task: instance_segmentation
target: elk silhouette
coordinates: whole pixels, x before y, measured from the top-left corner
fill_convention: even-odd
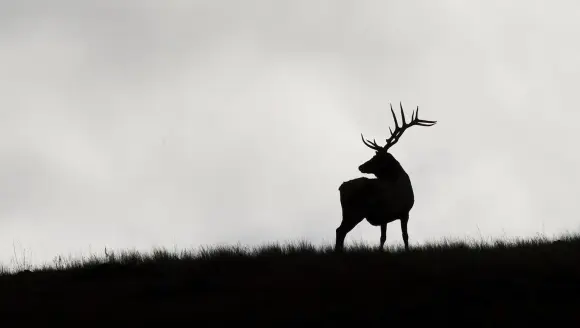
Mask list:
[[[400,219],[402,234],[406,252],[409,250],[407,225],[409,218],[409,213],[415,202],[413,189],[409,176],[397,160],[388,151],[399,139],[406,129],[412,126],[432,126],[437,122],[418,119],[419,106],[413,114],[410,122],[406,123],[402,103],[400,103],[402,126],[399,125],[391,104],[391,110],[396,126],[393,132],[389,126],[391,135],[386,141],[386,145],[382,147],[376,144],[376,140],[370,141],[365,139],[361,133],[361,138],[364,144],[377,152],[371,159],[359,166],[359,172],[367,174],[374,174],[377,178],[370,178],[362,177],[344,182],[339,186],[340,201],[342,209],[342,220],[340,225],[336,230],[336,238],[335,251],[343,250],[345,236],[359,223],[365,218],[372,226],[380,226],[381,232],[379,249],[382,250],[386,239],[386,228],[388,223]]]

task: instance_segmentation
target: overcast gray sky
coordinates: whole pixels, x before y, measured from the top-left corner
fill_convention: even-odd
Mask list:
[[[156,246],[185,248],[226,243],[251,245],[307,239],[316,244],[332,242],[341,217],[337,186],[342,182],[362,175],[356,168],[374,154],[360,141],[360,135],[383,142],[393,124],[388,107],[402,102],[408,114],[419,105],[421,118],[439,121],[435,126],[410,128],[392,151],[411,176],[417,198],[408,227],[412,245],[442,238],[525,237],[544,232],[549,235],[579,230],[580,157],[577,152],[579,108],[580,48],[577,32],[580,28],[580,1],[312,1],[214,1],[104,1],[0,1],[0,254],[0,262],[8,264],[15,251],[24,251],[36,262],[49,261],[56,255],[72,256],[100,252],[103,248],[148,250]],[[348,235],[346,242],[364,241],[378,245],[380,230],[363,222]],[[388,225],[388,245],[401,244],[399,222]]]

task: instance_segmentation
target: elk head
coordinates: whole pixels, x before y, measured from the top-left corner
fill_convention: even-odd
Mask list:
[[[437,121],[422,120],[418,118],[419,106],[412,114],[411,121],[407,123],[405,119],[405,115],[401,103],[400,104],[402,123],[399,127],[397,118],[391,104],[390,107],[396,126],[394,131],[389,127],[391,135],[386,141],[386,145],[380,147],[373,138],[373,141],[365,140],[361,133],[361,137],[364,144],[376,152],[374,156],[368,161],[359,166],[360,173],[375,174],[379,178],[392,178],[398,175],[402,168],[399,163],[388,151],[391,147],[397,143],[399,139],[407,128],[417,125],[422,126],[433,126]]]

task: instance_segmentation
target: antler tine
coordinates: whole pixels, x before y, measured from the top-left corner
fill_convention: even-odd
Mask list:
[[[415,120],[416,118],[416,123],[413,125],[429,126],[433,125],[438,121],[422,120],[418,118],[419,106],[417,106]],[[412,121],[414,121],[413,119]]]
[[[434,121],[426,121],[422,120],[420,121],[419,121],[415,124],[413,125],[427,126],[431,126],[435,124],[436,123],[438,122]]]
[[[392,105],[391,103],[390,106],[391,112],[395,122],[395,131],[399,128],[397,118],[393,110]]]
[[[402,106],[402,102],[400,102],[400,106],[402,119],[402,125],[405,126],[406,124],[405,120],[405,116]]]
[[[379,146],[373,138],[373,140],[372,142],[368,140],[365,140],[362,133],[361,134],[361,138],[364,144],[370,148],[374,150],[380,151],[379,150],[383,149],[383,147]]]

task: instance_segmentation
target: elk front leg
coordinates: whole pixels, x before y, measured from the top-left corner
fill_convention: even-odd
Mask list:
[[[408,237],[408,231],[407,227],[409,218],[408,214],[406,215],[400,219],[401,223],[401,227],[403,240],[404,241],[405,249],[407,252],[409,250]]]
[[[380,244],[379,250],[383,251],[384,244],[386,240],[386,232],[387,224],[385,223],[386,224],[381,224],[380,229],[381,229]]]

